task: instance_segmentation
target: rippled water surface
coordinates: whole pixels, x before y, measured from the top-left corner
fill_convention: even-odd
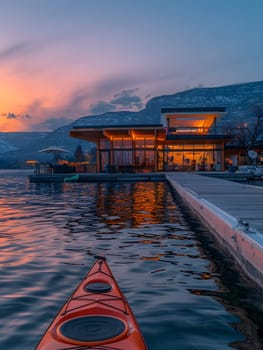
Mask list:
[[[227,277],[203,242],[204,229],[191,213],[182,207],[165,182],[115,183],[93,183],[29,184],[26,172],[2,171],[0,175],[0,206],[1,210],[0,225],[0,279],[1,283],[0,294],[0,349],[33,349],[53,318],[93,263],[95,254],[104,254],[121,288],[125,294],[136,316],[150,350],[174,349],[178,350],[261,349],[259,335],[262,306],[257,303],[258,324],[251,320],[246,310],[242,309],[242,302],[249,305],[246,289],[235,280],[236,287],[231,288],[233,274]],[[243,293],[240,297],[239,286]]]

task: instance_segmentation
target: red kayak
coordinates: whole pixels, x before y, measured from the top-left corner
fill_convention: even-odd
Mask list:
[[[98,350],[148,350],[143,337],[132,311],[125,297],[118,286],[104,257],[96,257],[96,262],[53,321],[40,341],[35,350],[83,349]]]

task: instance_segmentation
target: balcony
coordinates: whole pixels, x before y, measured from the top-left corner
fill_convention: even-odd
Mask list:
[[[166,140],[200,140],[221,140],[229,138],[224,132],[223,128],[219,127],[211,127],[213,128],[188,126],[186,127],[170,127],[166,128]]]

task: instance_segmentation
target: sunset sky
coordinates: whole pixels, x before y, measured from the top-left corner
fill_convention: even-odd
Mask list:
[[[263,80],[263,0],[0,0],[0,131],[49,131],[70,123],[82,116],[98,114],[108,111],[127,110],[140,110],[151,97],[172,93],[199,86],[217,86]]]

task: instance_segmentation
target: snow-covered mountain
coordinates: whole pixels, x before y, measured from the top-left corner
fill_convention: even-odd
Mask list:
[[[156,123],[160,123],[160,112],[162,107],[175,107],[179,108],[190,107],[225,107],[227,112],[224,118],[223,122],[230,121],[234,121],[238,119],[248,119],[253,117],[252,107],[258,104],[263,104],[263,81],[256,82],[209,88],[197,88],[180,92],[170,95],[166,95],[155,97],[149,100],[144,110],[137,112],[111,112],[96,116],[89,116],[80,118],[73,123],[74,126],[109,124],[115,125]]]
[[[11,151],[15,151],[19,149],[23,148],[35,142],[39,142],[46,137],[49,133],[47,132],[0,132],[0,154],[5,153]]]
[[[0,139],[0,153],[5,153],[10,151],[14,151],[18,149],[17,147],[13,146],[10,144],[6,142],[2,139]]]
[[[227,112],[221,123],[232,122],[234,123],[242,120],[249,123],[254,115],[252,109],[255,105],[263,105],[263,81],[255,82],[217,87],[203,87],[192,89],[169,95],[158,96],[150,99],[143,110],[136,112],[125,111],[117,112],[110,112],[99,115],[81,117],[70,124],[59,128],[53,132],[47,133],[33,133],[32,138],[26,135],[27,143],[25,140],[25,133],[21,133],[21,139],[18,132],[14,137],[13,133],[0,133],[0,153],[2,152],[0,159],[0,167],[7,163],[8,158],[13,164],[16,162],[21,164],[29,159],[36,159],[41,160],[45,155],[38,152],[40,148],[56,145],[69,149],[73,153],[78,145],[81,145],[84,151],[90,151],[94,144],[73,138],[69,136],[69,131],[75,126],[107,125],[148,124],[156,124],[160,123],[160,112],[162,107],[225,107]],[[12,135],[16,142],[11,141]],[[1,143],[4,145],[1,152]],[[19,138],[21,142],[18,146]]]

